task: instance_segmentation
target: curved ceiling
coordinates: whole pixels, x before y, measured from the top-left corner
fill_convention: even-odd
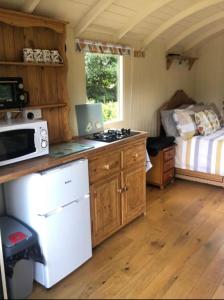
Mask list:
[[[205,40],[219,33],[223,33],[224,27],[224,0],[0,0],[0,7],[18,10],[31,13],[65,20],[70,22],[74,29],[74,36],[83,38],[104,40],[130,44],[145,50],[154,41],[163,41],[166,45],[167,51],[171,52],[177,47],[186,51],[196,47]]]

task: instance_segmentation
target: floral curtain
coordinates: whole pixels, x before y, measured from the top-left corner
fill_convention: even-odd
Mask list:
[[[87,52],[96,53],[107,54],[126,55],[131,55],[132,51],[135,57],[144,57],[144,52],[139,50],[135,50],[129,46],[122,45],[109,43],[102,42],[89,40],[80,39],[76,39],[75,42],[76,46],[76,50],[80,52]]]

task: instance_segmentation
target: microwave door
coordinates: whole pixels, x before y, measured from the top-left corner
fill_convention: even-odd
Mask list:
[[[0,162],[1,162],[25,156],[36,152],[35,141],[35,130],[33,129],[20,129],[18,130],[13,130],[2,132],[0,132]]]

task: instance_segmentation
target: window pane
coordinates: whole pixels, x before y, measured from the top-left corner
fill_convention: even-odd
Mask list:
[[[86,83],[87,99],[87,103],[102,103],[104,117],[104,121],[111,121],[117,120],[121,118],[120,111],[120,99],[119,95],[121,95],[120,88],[120,70],[120,57],[115,55],[98,54],[86,53],[85,56]]]

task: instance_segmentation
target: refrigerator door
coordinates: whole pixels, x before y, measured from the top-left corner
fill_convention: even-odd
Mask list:
[[[41,173],[41,187],[44,192],[42,199],[40,199],[38,204],[39,208],[39,213],[47,213],[57,208],[73,201],[80,198],[84,195],[89,193],[88,163],[88,161],[83,159],[67,164],[61,166]]]
[[[44,265],[37,263],[35,267],[35,279],[47,288],[49,288],[72,272],[92,256],[91,230],[90,215],[90,211],[89,194],[84,197],[77,199],[44,215],[39,215],[39,233],[38,231],[41,248],[46,261],[46,265]]]

